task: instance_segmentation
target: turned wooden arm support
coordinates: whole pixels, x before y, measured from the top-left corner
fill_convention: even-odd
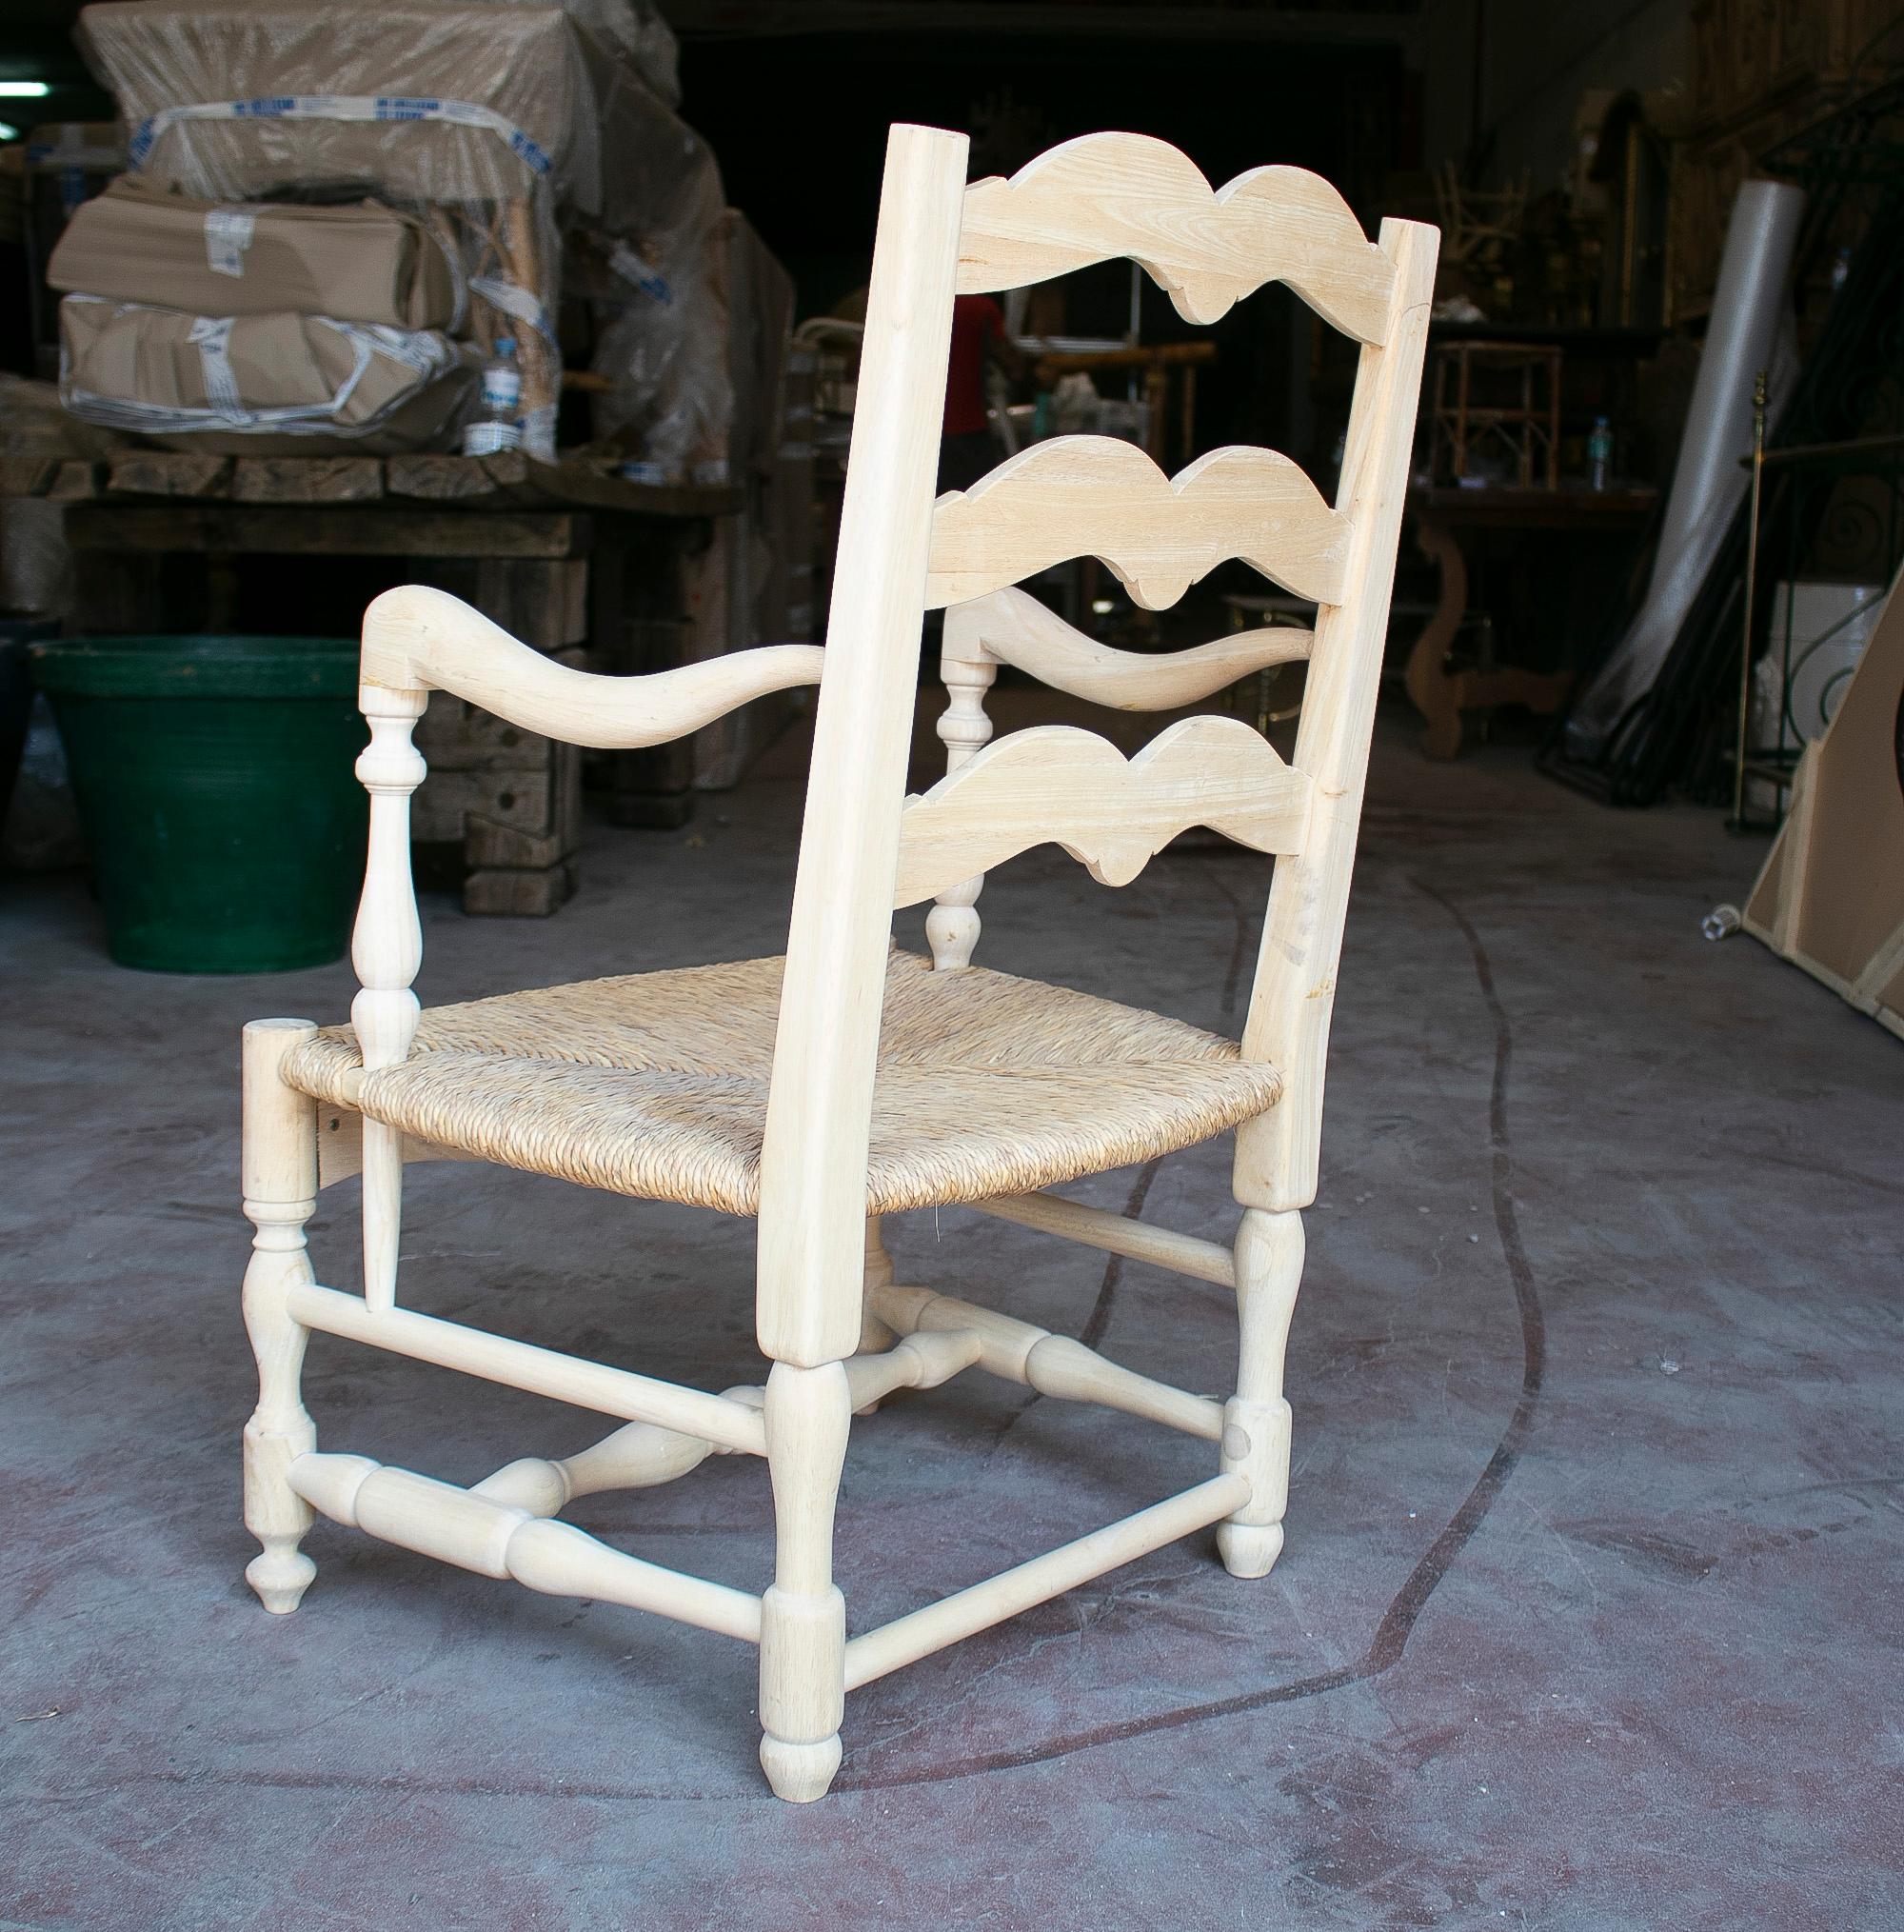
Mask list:
[[[1128,652],[1101,644],[1081,632],[1024,591],[1012,587],[947,608],[942,657],[948,687],[970,679],[963,667],[1007,663],[1055,688],[1095,704],[1125,710],[1166,710],[1196,703],[1259,668],[1310,657],[1314,632],[1293,627],[1265,627],[1228,636],[1196,647],[1157,654]]]
[[[368,712],[377,691],[444,689],[526,730],[580,746],[605,749],[637,749],[687,735],[754,697],[819,681],[824,653],[820,647],[785,645],[753,648],[647,676],[619,677],[589,673],[557,665],[447,592],[409,585],[383,593],[367,608],[363,628],[361,674]]]

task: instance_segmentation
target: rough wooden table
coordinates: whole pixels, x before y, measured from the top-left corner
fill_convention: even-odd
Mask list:
[[[244,629],[240,607],[268,570],[275,608],[298,605],[299,571],[309,584],[312,561],[337,558],[365,594],[412,580],[454,591],[535,648],[579,663],[585,641],[598,668],[640,672],[730,648],[739,613],[728,581],[739,546],[727,532],[744,501],[739,488],[638,484],[581,464],[544,465],[514,451],[493,456],[232,456],[140,449],[95,462],[0,458],[0,496],[46,496],[66,504],[66,536],[78,563],[74,627],[89,633],[124,634],[175,627],[180,559],[196,579],[188,601],[208,630]],[[575,889],[582,766],[576,748],[518,730],[441,693],[417,732],[431,773],[418,799],[416,839],[445,855],[438,870],[461,872],[465,908],[473,913],[546,915]],[[691,767],[683,752],[630,755],[614,767],[610,809],[623,823],[681,824],[688,814]]]

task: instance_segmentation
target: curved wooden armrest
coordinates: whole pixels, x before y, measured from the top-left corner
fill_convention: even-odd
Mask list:
[[[982,662],[986,658],[1012,665],[1053,687],[1098,705],[1126,710],[1166,710],[1194,703],[1272,664],[1306,660],[1312,654],[1313,631],[1292,627],[1265,627],[1223,637],[1200,647],[1153,655],[1121,650],[1090,639],[1021,589],[1007,588],[950,608],[946,615],[944,657],[953,663]]]
[[[410,585],[383,593],[369,605],[364,624],[361,676],[365,686],[391,689],[443,689],[522,728],[576,745],[605,749],[637,749],[686,735],[751,699],[784,688],[819,683],[824,653],[819,646],[776,646],[752,648],[646,676],[620,677],[589,673],[561,666],[529,647],[452,594]]]

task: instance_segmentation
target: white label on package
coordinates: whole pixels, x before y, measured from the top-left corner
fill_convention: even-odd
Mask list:
[[[244,275],[244,254],[251,245],[256,216],[251,209],[241,208],[217,208],[207,211],[204,223],[208,268],[212,272],[236,278]]]
[[[187,340],[198,348],[208,404],[212,410],[230,417],[242,418],[247,414],[229,357],[229,345],[233,325],[232,318],[193,318]]]

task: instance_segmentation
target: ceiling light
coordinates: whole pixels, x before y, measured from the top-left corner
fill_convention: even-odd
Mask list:
[[[50,91],[50,85],[44,81],[30,80],[0,80],[0,98],[31,99],[45,98]]]
[[[10,124],[0,120],[0,142],[10,141],[20,137],[20,129]]]

